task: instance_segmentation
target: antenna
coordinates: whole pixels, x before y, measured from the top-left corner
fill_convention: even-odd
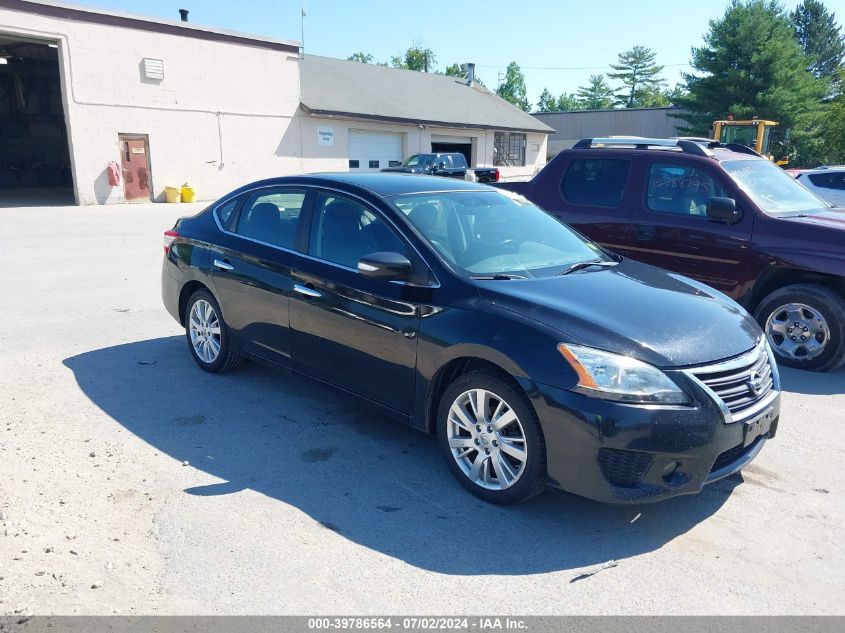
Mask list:
[[[302,0],[301,7],[301,53],[304,58],[305,50],[305,37],[304,30],[305,18],[307,14],[305,3],[305,0]]]

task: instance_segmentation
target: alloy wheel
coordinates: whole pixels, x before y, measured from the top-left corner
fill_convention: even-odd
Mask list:
[[[192,305],[189,317],[189,328],[191,343],[198,358],[207,364],[213,363],[219,355],[221,347],[221,328],[219,319],[212,305],[204,299],[199,299]]]
[[[485,389],[471,389],[459,395],[452,404],[449,410],[447,425],[448,440],[450,451],[456,463],[467,478],[476,485],[489,490],[504,490],[514,485],[524,472],[528,457],[528,449],[524,430],[513,408],[499,396]]]
[[[790,360],[805,361],[815,358],[822,354],[830,340],[830,332],[827,322],[822,314],[816,309],[802,303],[789,303],[773,310],[766,321],[766,333],[773,350],[779,355]]]

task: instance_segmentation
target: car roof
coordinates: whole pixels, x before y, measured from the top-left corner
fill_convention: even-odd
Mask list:
[[[496,190],[486,185],[452,178],[401,173],[356,173],[340,172],[338,173],[321,173],[284,177],[261,181],[262,186],[277,184],[307,183],[316,186],[326,186],[337,183],[361,187],[381,196],[390,196],[420,193],[451,191],[473,191]],[[252,188],[259,183],[253,183],[242,189]]]

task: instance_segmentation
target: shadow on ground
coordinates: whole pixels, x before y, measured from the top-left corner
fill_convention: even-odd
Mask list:
[[[785,392],[798,393],[809,395],[833,395],[845,392],[845,366],[830,372],[815,372],[793,369],[780,366],[780,372],[782,387]]]
[[[465,492],[451,477],[432,438],[376,414],[356,400],[300,377],[249,363],[231,374],[208,376],[194,365],[182,336],[142,341],[88,352],[65,360],[85,394],[113,419],[157,449],[224,481],[184,491],[192,495],[229,495],[249,488],[302,510],[325,527],[357,543],[424,569],[450,574],[531,574],[589,566],[653,551],[715,513],[742,479],[738,476],[710,485],[699,495],[641,507],[609,507],[553,490],[519,506],[505,508],[484,504]]]

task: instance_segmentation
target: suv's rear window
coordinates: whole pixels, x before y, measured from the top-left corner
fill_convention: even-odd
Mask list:
[[[822,174],[810,174],[808,177],[814,186],[833,189],[845,190],[845,171],[841,172],[834,172]]]
[[[562,194],[569,203],[593,206],[610,207],[618,206],[622,199],[630,170],[630,161],[623,159],[602,159],[589,158],[585,159],[574,159],[570,164],[567,170],[562,183]]]

